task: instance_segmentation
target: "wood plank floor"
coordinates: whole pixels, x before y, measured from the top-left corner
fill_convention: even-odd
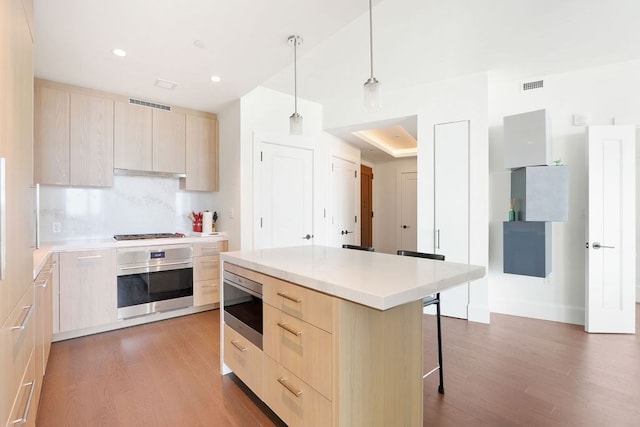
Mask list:
[[[636,310],[639,335],[589,335],[579,326],[493,314],[491,326],[449,318],[443,318],[444,345],[445,395],[437,394],[437,374],[425,379],[424,396],[425,425],[444,426],[640,426],[640,310]],[[43,388],[37,426],[275,426],[283,424],[232,375],[224,377],[219,376],[219,314],[217,310],[53,344]],[[425,315],[425,370],[436,361],[434,317]]]

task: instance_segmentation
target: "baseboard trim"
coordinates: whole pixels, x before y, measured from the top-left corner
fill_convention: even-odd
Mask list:
[[[560,322],[580,325],[584,325],[585,313],[584,307],[579,307],[556,304],[548,304],[512,299],[507,299],[491,298],[490,305],[491,312],[530,318]]]
[[[468,320],[470,321],[487,324],[490,324],[490,311],[488,305],[470,304],[469,303],[468,307]]]

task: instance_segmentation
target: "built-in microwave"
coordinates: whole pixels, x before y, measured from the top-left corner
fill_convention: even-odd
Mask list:
[[[223,273],[223,300],[224,322],[230,327],[259,348],[262,349],[263,333],[262,284],[230,272],[225,270]]]

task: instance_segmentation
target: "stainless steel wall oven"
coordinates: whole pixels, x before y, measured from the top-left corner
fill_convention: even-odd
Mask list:
[[[123,319],[147,314],[193,306],[193,253],[191,245],[171,245],[169,246],[159,246],[123,248],[117,250],[117,284],[118,318]]]
[[[223,273],[223,300],[224,320],[226,324],[259,348],[263,349],[263,319],[262,296],[262,284],[230,272],[225,270]]]

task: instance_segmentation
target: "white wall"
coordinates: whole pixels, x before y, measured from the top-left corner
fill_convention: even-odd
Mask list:
[[[487,125],[488,93],[487,75],[482,73],[430,84],[408,87],[392,92],[385,93],[383,101],[385,108],[372,114],[361,108],[354,108],[355,102],[353,95],[347,99],[343,97],[335,98],[325,105],[325,109],[332,114],[327,116],[325,125],[330,128],[346,126],[378,120],[409,116],[418,114],[418,250],[433,252],[434,195],[433,170],[433,128],[435,124],[461,120],[471,120],[471,170],[470,205],[471,209],[470,238],[470,262],[477,265],[488,266],[488,256],[489,191],[488,182],[488,129]],[[489,322],[488,288],[487,277],[473,283],[469,289],[469,319],[482,322]],[[376,179],[374,170],[374,186]],[[361,101],[361,92],[358,97]]]
[[[398,218],[398,205],[400,202],[400,195],[398,191],[399,186],[400,174],[408,172],[417,172],[417,158],[411,158],[401,159],[380,163],[376,163],[373,167],[374,180],[373,181],[373,205],[374,209],[373,228],[373,245],[377,252],[381,252],[395,254],[398,249],[398,233],[400,225],[400,218]]]
[[[241,249],[249,249],[253,247],[253,197],[254,135],[268,136],[272,141],[284,141],[288,144],[312,147],[314,151],[314,188],[313,207],[315,244],[327,244],[328,221],[325,213],[328,208],[329,160],[330,153],[341,153],[359,159],[359,151],[353,149],[334,136],[323,131],[323,110],[322,105],[298,98],[298,112],[304,117],[304,136],[289,136],[289,117],[293,111],[293,97],[282,93],[261,87],[258,87],[241,99],[240,152],[240,187]]]
[[[217,230],[226,232],[229,237],[229,250],[239,250],[242,232],[240,219],[241,205],[240,197],[241,191],[241,169],[240,146],[241,132],[240,99],[228,105],[223,111],[218,113],[219,129],[219,178],[220,182],[219,191],[216,195],[216,205],[220,207],[218,211],[219,217],[217,224]]]
[[[640,87],[637,83],[637,77],[640,73],[640,60],[554,75],[544,76],[545,86],[543,90],[526,93],[519,92],[519,79],[491,76],[489,85],[490,151],[490,259],[489,266],[491,311],[578,324],[584,324],[585,288],[585,239],[587,199],[587,175],[585,127],[572,125],[573,113],[591,114],[590,125],[611,125],[615,117],[617,123],[640,123]],[[552,124],[553,158],[562,160],[569,168],[569,221],[562,223],[554,223],[552,233],[552,272],[547,279],[502,274],[502,221],[507,219],[510,185],[509,174],[503,167],[503,143],[502,116],[546,108],[550,115]]]

